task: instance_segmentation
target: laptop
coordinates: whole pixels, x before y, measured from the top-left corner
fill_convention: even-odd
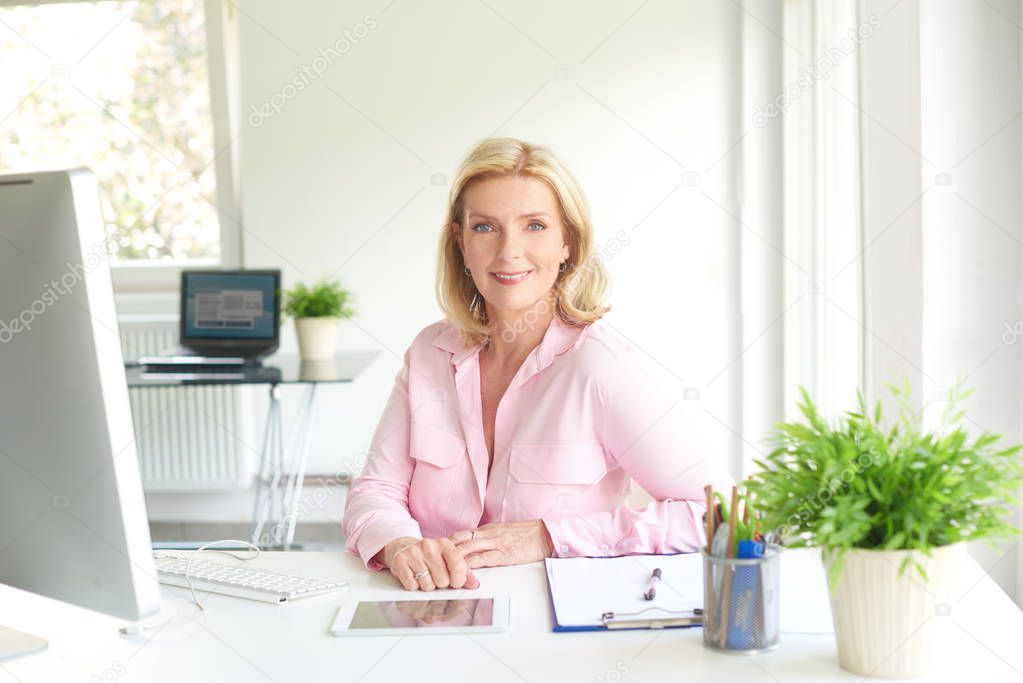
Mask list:
[[[138,358],[141,365],[169,367],[240,366],[258,364],[259,360],[277,350],[279,345],[280,291],[280,270],[186,270],[181,273],[180,338],[178,346],[162,351],[157,355]]]

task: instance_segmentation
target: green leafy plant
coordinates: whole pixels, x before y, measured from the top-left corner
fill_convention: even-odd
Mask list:
[[[928,556],[931,548],[969,540],[984,539],[991,543],[1015,536],[1020,531],[1007,521],[1019,501],[1015,493],[1023,483],[1023,469],[1017,456],[1023,445],[1002,448],[996,445],[1001,436],[985,432],[972,440],[960,424],[966,413],[956,405],[973,391],[952,389],[938,429],[930,433],[921,429],[921,414],[914,412],[909,402],[910,388],[907,380],[902,388],[888,385],[899,406],[898,420],[886,431],[881,427],[882,415],[880,400],[871,414],[859,389],[857,411],[848,411],[831,425],[824,420],[804,387],[800,387],[802,402],[799,407],[806,422],[779,423],[767,442],[774,447],[764,460],[754,461],[762,469],[746,483],[764,517],[765,528],[777,530],[784,546],[820,546],[830,563],[829,582],[837,581],[845,551],[854,548],[919,551]],[[913,553],[908,553],[899,571],[912,561],[926,581],[926,573]]]
[[[317,317],[352,317],[356,312],[346,304],[352,297],[351,293],[344,289],[339,282],[326,279],[322,279],[309,286],[301,281],[285,293],[284,311],[286,315],[294,318]]]

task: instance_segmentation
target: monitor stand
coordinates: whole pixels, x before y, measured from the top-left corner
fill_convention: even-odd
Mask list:
[[[48,640],[42,638],[0,625],[0,661],[32,653],[46,649],[48,645]]]

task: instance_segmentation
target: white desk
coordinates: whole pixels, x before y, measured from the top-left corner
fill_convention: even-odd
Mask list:
[[[773,682],[863,680],[838,668],[833,635],[783,635],[779,650],[754,657],[718,654],[703,648],[701,629],[568,633],[553,633],[543,563],[478,570],[482,585],[478,591],[437,591],[429,594],[402,592],[387,573],[367,573],[356,558],[343,553],[267,553],[253,562],[272,570],[344,578],[352,584],[347,594],[315,597],[280,606],[215,595],[205,596],[207,611],[195,616],[183,589],[165,588],[164,611],[146,623],[167,624],[151,640],[117,635],[121,621],[9,588],[0,586],[0,623],[49,638],[51,647],[45,652],[0,663],[0,681],[113,681],[324,682],[371,681],[422,683],[429,681],[572,681],[606,683],[657,681]],[[962,589],[945,626],[947,661],[932,679],[971,683],[1023,680],[1023,614],[971,558],[962,578]],[[503,634],[369,638],[334,638],[326,634],[338,604],[348,596],[374,598],[506,594],[511,597],[511,630]],[[817,555],[808,551],[785,551],[802,555],[800,562],[818,563]],[[782,595],[782,609],[798,596]]]

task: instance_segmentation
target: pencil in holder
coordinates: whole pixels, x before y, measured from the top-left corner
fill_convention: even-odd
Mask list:
[[[780,548],[776,545],[767,545],[761,556],[749,558],[735,558],[716,556],[703,551],[704,576],[704,619],[703,642],[706,647],[723,652],[753,654],[774,649],[779,643],[779,564]]]

